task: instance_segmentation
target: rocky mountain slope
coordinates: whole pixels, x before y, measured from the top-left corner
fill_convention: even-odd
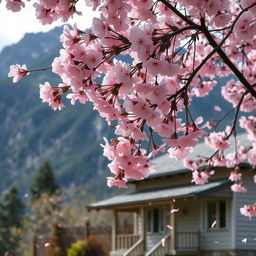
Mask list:
[[[47,81],[53,82],[58,82],[58,77],[49,72],[43,72],[33,73],[16,84],[12,84],[11,78],[6,78],[10,65],[16,63],[22,64],[26,63],[29,68],[37,68],[49,66],[54,57],[57,56],[60,48],[59,39],[62,28],[57,28],[47,33],[27,34],[19,43],[4,48],[0,55],[0,124],[1,128],[0,139],[0,170],[1,176],[0,191],[4,190],[12,184],[17,184],[24,192],[30,183],[40,162],[44,159],[49,159],[55,170],[59,183],[63,186],[68,186],[73,183],[77,185],[83,185],[87,187],[89,191],[93,190],[99,193],[106,190],[105,182],[106,162],[102,155],[102,150],[100,146],[103,135],[107,136],[111,131],[106,125],[104,120],[99,117],[90,104],[71,106],[67,101],[66,108],[62,111],[54,111],[40,101],[39,96],[38,84]]]

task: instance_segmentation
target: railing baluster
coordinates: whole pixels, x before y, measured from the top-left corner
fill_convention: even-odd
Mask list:
[[[177,239],[177,249],[184,249],[199,250],[200,248],[200,232],[178,232],[176,233]]]

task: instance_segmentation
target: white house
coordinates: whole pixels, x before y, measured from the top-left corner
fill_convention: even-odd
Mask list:
[[[233,193],[230,189],[231,182],[227,179],[231,170],[224,168],[215,168],[215,174],[206,185],[195,185],[191,183],[191,171],[184,168],[182,162],[171,160],[166,153],[155,160],[157,172],[151,174],[148,178],[141,181],[131,181],[130,183],[133,189],[126,193],[98,202],[89,205],[88,209],[107,209],[113,211],[112,226],[112,247],[111,256],[150,256],[179,255],[185,256],[189,255],[212,256],[256,256],[256,219],[250,219],[240,214],[240,208],[247,204],[253,204],[256,200],[256,185],[252,178],[256,171],[247,164],[241,164],[240,167],[247,193]],[[132,212],[134,228],[132,234],[124,234],[116,231],[121,211]],[[211,153],[207,146],[200,144],[195,150],[192,157],[199,155],[206,155]],[[164,237],[166,245],[162,246],[161,241]],[[241,135],[239,140],[245,140],[245,135]],[[216,226],[212,226],[216,221]]]

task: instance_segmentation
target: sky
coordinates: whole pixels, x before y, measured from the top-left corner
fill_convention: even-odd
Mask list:
[[[12,44],[17,42],[23,37],[25,33],[30,32],[35,32],[48,31],[54,27],[63,24],[60,22],[56,22],[50,25],[43,25],[35,18],[33,4],[26,1],[26,8],[24,8],[19,12],[15,13],[8,11],[5,7],[5,1],[0,2],[0,53],[4,46]],[[75,15],[73,20],[69,21],[72,25],[75,21],[79,26],[79,28],[84,29],[90,27],[93,16],[97,15],[90,10],[92,9],[87,9],[83,16],[84,17]],[[78,6],[79,10],[81,10],[81,6]],[[80,2],[84,3],[83,1]]]

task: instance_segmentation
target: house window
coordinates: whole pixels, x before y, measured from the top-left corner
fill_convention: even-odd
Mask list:
[[[227,212],[226,201],[217,201],[212,202],[208,202],[207,207],[207,211],[208,221],[207,221],[209,230],[211,228],[217,229],[220,228],[226,228],[227,226]],[[212,224],[216,221],[217,221],[216,225],[213,227],[212,228]]]
[[[163,232],[164,230],[164,209],[162,208],[152,208],[148,210],[147,219],[147,232],[152,233],[156,233]]]

